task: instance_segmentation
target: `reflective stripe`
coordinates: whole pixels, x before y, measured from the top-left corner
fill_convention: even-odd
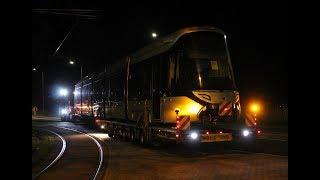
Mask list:
[[[219,107],[219,115],[221,116],[228,115],[232,115],[232,110],[231,112],[232,108],[232,102],[230,101],[226,101],[222,103]]]
[[[179,125],[178,129],[183,130],[189,129],[190,127],[190,116],[178,116],[177,118],[177,122],[178,120],[179,122],[178,126]]]
[[[247,113],[246,112],[245,120],[247,125],[250,126],[255,126],[255,122],[256,123],[253,116],[251,114]]]

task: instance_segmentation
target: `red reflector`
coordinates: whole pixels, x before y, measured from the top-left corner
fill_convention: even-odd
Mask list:
[[[175,122],[178,124],[181,122],[179,121]]]
[[[255,122],[254,125],[257,125]]]

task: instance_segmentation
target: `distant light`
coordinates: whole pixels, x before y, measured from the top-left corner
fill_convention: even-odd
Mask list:
[[[209,135],[209,132],[207,130],[206,134]]]
[[[222,134],[222,131],[218,132],[221,134]]]
[[[106,127],[103,125],[101,125],[101,129],[104,129]]]
[[[158,36],[156,33],[152,33],[152,37],[155,38]]]
[[[176,138],[179,138],[179,134],[176,134]]]
[[[256,113],[260,111],[260,107],[259,104],[255,103],[250,106],[250,110],[254,113],[254,116],[256,116]]]
[[[259,135],[261,132],[259,129],[258,131]]]
[[[75,62],[71,60],[70,59],[69,64],[73,65],[74,63]]]
[[[59,95],[61,96],[65,96],[64,97],[68,95],[68,90],[64,88],[61,88],[59,91]]]
[[[243,136],[247,137],[249,135],[249,131],[247,130],[243,130],[242,135],[243,133]]]
[[[61,109],[60,113],[63,115],[66,115],[68,112],[66,108],[62,108],[64,109]]]
[[[31,70],[35,71],[38,69],[34,68]]]

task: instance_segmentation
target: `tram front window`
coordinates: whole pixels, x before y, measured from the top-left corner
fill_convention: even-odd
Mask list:
[[[192,33],[181,38],[181,42],[183,46],[183,53],[170,60],[171,67],[175,67],[175,84],[177,90],[200,90],[198,89],[207,90],[232,90],[234,89],[230,65],[228,62],[228,59],[225,42],[223,35],[217,33],[211,32],[200,32],[196,33]]]

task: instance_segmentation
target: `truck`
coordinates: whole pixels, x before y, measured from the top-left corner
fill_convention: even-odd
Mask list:
[[[120,59],[101,73],[94,73],[84,78],[75,85],[74,96],[74,112],[71,118],[91,122],[103,131],[107,132],[111,136],[119,136],[136,143],[144,145],[157,141],[170,141],[178,143],[216,143],[226,141],[233,141],[245,139],[255,139],[258,134],[257,130],[252,123],[247,123],[241,112],[240,97],[235,81],[225,33],[220,28],[204,26],[206,27],[190,27],[184,28],[156,40],[139,50]]]

